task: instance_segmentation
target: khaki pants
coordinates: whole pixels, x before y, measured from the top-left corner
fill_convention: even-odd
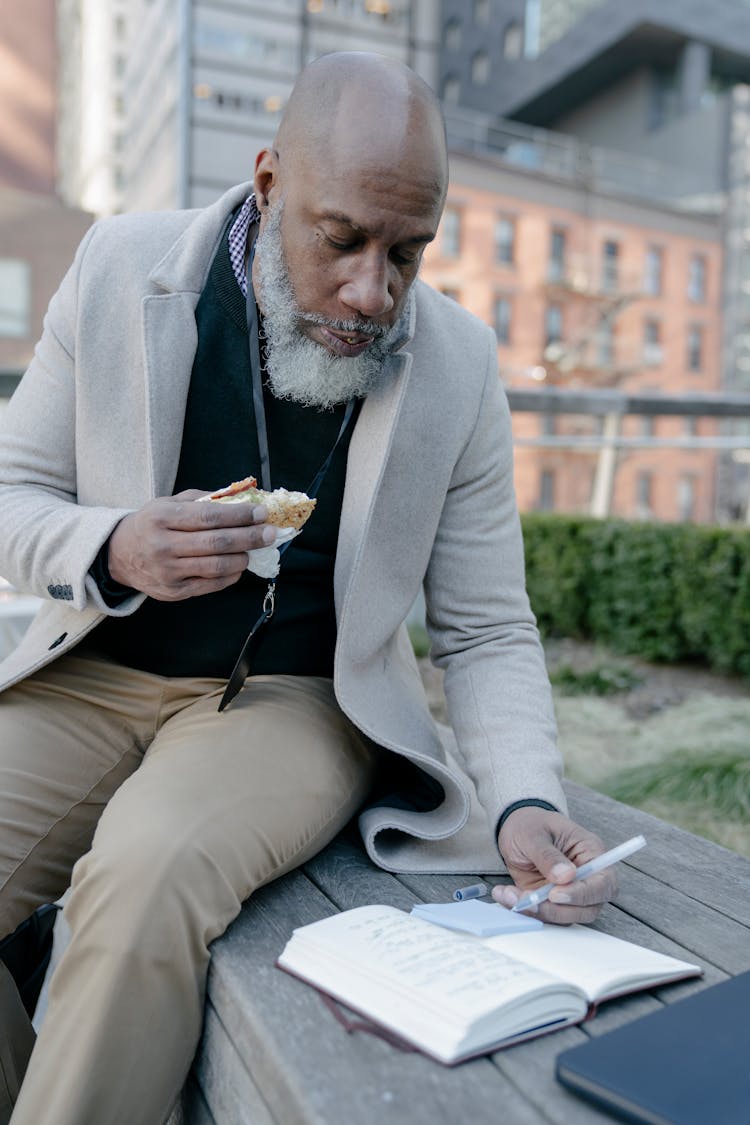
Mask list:
[[[330,680],[308,677],[252,677],[226,713],[216,713],[224,682],[214,679],[168,679],[79,655],[68,655],[0,696],[0,937],[10,932],[41,903],[55,900],[72,883],[65,914],[73,936],[50,985],[49,1006],[11,1119],[15,1125],[162,1125],[183,1083],[199,1038],[210,943],[225,930],[254,889],[309,859],[339,831],[366,797],[374,772],[374,753],[337,707]]]

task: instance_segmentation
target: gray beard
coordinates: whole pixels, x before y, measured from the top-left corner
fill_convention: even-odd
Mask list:
[[[366,322],[332,320],[315,314],[305,313],[298,308],[284,257],[281,236],[281,218],[283,205],[282,201],[269,208],[263,232],[257,238],[256,251],[263,308],[262,331],[265,343],[266,369],[271,389],[277,398],[292,400],[306,406],[329,408],[355,397],[365,397],[377,382],[397,339],[402,337],[413,300],[413,293],[409,293],[404,310],[399,320],[389,329]],[[366,332],[376,337],[361,355],[353,357],[336,356],[307,336],[300,328],[300,324],[323,325],[341,332]]]

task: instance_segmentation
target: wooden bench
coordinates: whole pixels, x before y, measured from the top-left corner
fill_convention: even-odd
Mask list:
[[[750,860],[580,786],[567,783],[572,815],[611,845],[643,832],[649,845],[620,867],[620,889],[616,901],[604,909],[596,927],[629,940],[702,964],[705,977],[608,1003],[586,1027],[575,1027],[448,1069],[420,1055],[403,1053],[369,1034],[347,1034],[314,990],[275,968],[274,962],[294,927],[366,903],[387,903],[408,910],[417,901],[448,901],[458,881],[452,876],[393,876],[373,867],[353,837],[341,837],[311,863],[257,893],[213,949],[203,1039],[183,1095],[181,1113],[185,1125],[405,1125],[498,1125],[540,1125],[551,1122],[581,1125],[612,1120],[563,1089],[553,1077],[558,1052],[750,967]]]

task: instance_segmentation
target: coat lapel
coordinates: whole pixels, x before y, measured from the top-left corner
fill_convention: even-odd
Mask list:
[[[172,491],[178,466],[187,397],[197,344],[195,308],[206,281],[212,260],[228,216],[236,206],[246,198],[253,185],[247,183],[231,189],[213,205],[199,212],[149,275],[156,292],[142,300],[142,325],[146,394],[145,402],[149,448],[149,482],[152,496],[168,495]]]
[[[409,352],[398,352],[390,357],[377,386],[365,399],[349,448],[346,484],[342,507],[334,579],[335,599],[340,626],[346,600],[368,537],[373,531],[372,523],[373,507],[380,487],[407,386],[413,358]]]
[[[149,484],[152,497],[171,494],[178,466],[187,396],[197,343],[195,316],[196,295],[188,292],[144,297],[142,303],[147,425],[149,448]]]

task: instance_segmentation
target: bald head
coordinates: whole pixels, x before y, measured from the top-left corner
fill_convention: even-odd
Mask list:
[[[273,146],[257,154],[254,183],[261,220],[253,277],[261,308],[267,319],[275,301],[268,268],[276,244],[284,285],[292,301],[299,333],[338,360],[363,361],[374,340],[390,333],[404,312],[426,245],[436,236],[447,188],[447,158],[442,113],[433,92],[411,70],[390,60],[364,53],[337,53],[320,58],[306,68],[294,88]]]
[[[329,174],[344,175],[353,162],[368,163],[376,175],[391,175],[398,166],[404,168],[407,158],[410,169],[427,183],[431,180],[442,204],[447,185],[447,161],[444,124],[439,101],[428,85],[409,68],[391,59],[363,52],[342,52],[325,55],[309,64],[301,74],[292,92],[279,128],[274,147],[298,172],[300,163],[318,165],[323,161]]]

